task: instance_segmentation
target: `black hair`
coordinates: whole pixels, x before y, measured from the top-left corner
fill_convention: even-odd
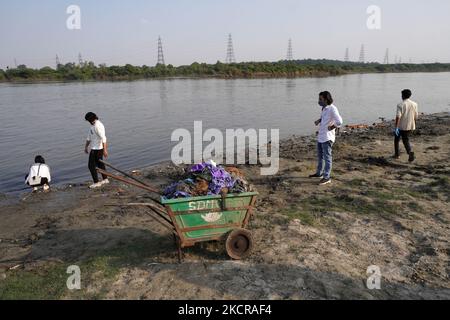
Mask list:
[[[406,89],[402,91],[402,97],[404,100],[409,99],[412,95],[412,94],[411,90],[407,89]]]
[[[41,155],[37,155],[35,158],[35,163],[44,164],[45,164],[45,160]]]
[[[325,100],[328,106],[329,105],[333,104],[334,101],[330,92],[328,91],[324,91],[319,94],[319,96],[320,96],[325,99]]]
[[[98,118],[96,114],[92,112],[90,112],[85,115],[85,120],[91,123],[92,123],[96,120],[98,120]]]

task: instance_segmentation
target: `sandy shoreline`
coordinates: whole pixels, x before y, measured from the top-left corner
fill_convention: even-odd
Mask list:
[[[23,200],[4,195],[0,196],[0,298],[57,298],[91,299],[95,298],[144,299],[209,299],[213,298],[274,299],[374,299],[413,298],[450,299],[450,216],[448,191],[450,186],[450,115],[446,113],[421,116],[416,134],[412,139],[417,155],[417,162],[409,164],[404,153],[400,160],[392,160],[393,146],[391,123],[354,130],[343,129],[335,148],[334,185],[319,189],[316,181],[305,178],[315,170],[315,136],[294,136],[281,142],[280,173],[271,177],[260,177],[258,166],[240,166],[261,194],[250,227],[256,240],[256,249],[248,260],[239,262],[229,261],[220,244],[213,243],[186,250],[185,263],[178,264],[173,243],[165,230],[153,222],[143,211],[105,205],[145,200],[146,194],[135,188],[116,183],[97,191],[89,191],[86,184],[59,187],[49,194],[35,194]],[[179,174],[181,169],[166,162],[140,170],[140,176],[159,186],[165,185]],[[77,263],[84,271],[83,289],[76,292],[65,289],[66,267]],[[368,290],[365,286],[367,267],[378,265],[382,273],[382,290]]]

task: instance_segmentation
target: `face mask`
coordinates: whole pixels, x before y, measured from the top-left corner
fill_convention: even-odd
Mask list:
[[[328,105],[324,102],[319,101],[318,103],[320,105],[318,106],[325,107]]]

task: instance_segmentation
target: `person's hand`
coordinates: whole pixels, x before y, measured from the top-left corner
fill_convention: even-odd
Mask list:
[[[400,136],[400,130],[401,129],[397,128],[394,130],[394,134],[398,137]]]
[[[87,154],[89,153],[88,148],[85,148],[84,152]]]
[[[334,126],[330,126],[329,125],[328,130],[331,131],[335,129],[337,128],[333,125]]]
[[[104,150],[103,153],[104,158],[108,158],[108,151],[106,150]]]
[[[321,122],[321,120],[317,120],[314,122],[317,127]]]

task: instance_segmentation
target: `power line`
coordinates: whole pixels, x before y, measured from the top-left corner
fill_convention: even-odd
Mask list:
[[[228,64],[237,62],[236,61],[234,52],[233,39],[232,41],[232,36],[230,33],[228,37],[227,53],[226,62]]]
[[[158,42],[158,56],[157,65],[165,65],[165,61],[164,57],[162,41],[161,37],[159,35]]]

